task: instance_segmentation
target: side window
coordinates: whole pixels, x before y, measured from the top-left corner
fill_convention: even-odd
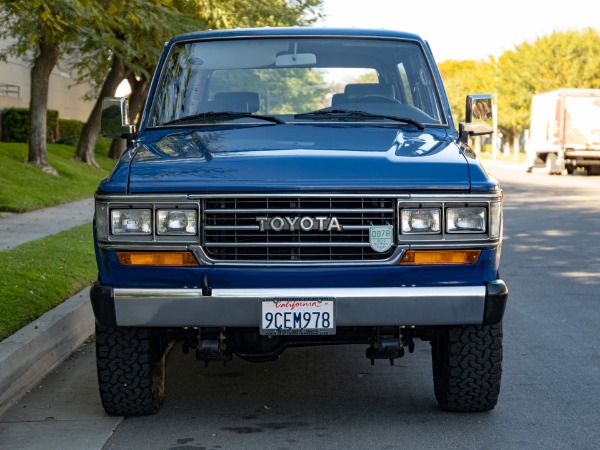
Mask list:
[[[196,85],[199,81],[199,72],[194,63],[192,44],[176,46],[169,58],[167,65],[170,69],[164,71],[155,101],[152,115],[149,120],[150,125],[156,125],[176,119],[194,113],[199,100]]]

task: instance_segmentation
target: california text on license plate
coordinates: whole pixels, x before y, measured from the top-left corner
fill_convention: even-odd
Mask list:
[[[269,298],[262,300],[261,319],[261,335],[293,335],[336,334],[334,309],[336,300],[332,298]]]

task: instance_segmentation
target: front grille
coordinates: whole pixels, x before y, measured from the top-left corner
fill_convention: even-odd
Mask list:
[[[283,262],[330,261],[352,261],[385,260],[393,254],[394,247],[383,253],[376,252],[369,244],[369,226],[394,225],[394,202],[393,198],[349,197],[240,197],[236,198],[210,198],[205,200],[203,211],[203,244],[205,251],[210,258],[221,261],[279,261]]]

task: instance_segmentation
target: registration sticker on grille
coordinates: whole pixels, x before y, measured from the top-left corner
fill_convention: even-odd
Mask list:
[[[386,225],[384,226],[370,226],[369,231],[369,241],[371,248],[377,252],[381,253],[385,252],[390,249],[393,243],[393,225]]]
[[[335,321],[335,299],[331,298],[270,298],[262,300],[261,316],[261,335],[322,335],[335,334],[336,330]]]

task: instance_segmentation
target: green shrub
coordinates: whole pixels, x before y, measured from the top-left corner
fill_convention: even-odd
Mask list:
[[[84,124],[82,121],[70,119],[59,119],[59,134],[61,140],[68,140],[72,141],[75,137],[75,142],[81,134]]]
[[[3,139],[8,142],[27,142],[29,130],[29,110],[25,108],[8,108],[3,111],[3,122],[2,126],[3,134]]]
[[[9,142],[28,142],[29,138],[29,108],[8,108],[3,111],[2,120],[3,140]],[[47,141],[52,142],[56,139],[58,132],[58,111],[54,110],[47,110]]]
[[[79,137],[81,136],[65,136],[67,137],[62,137],[54,142],[54,144],[60,144],[73,146],[77,146],[78,145]]]

